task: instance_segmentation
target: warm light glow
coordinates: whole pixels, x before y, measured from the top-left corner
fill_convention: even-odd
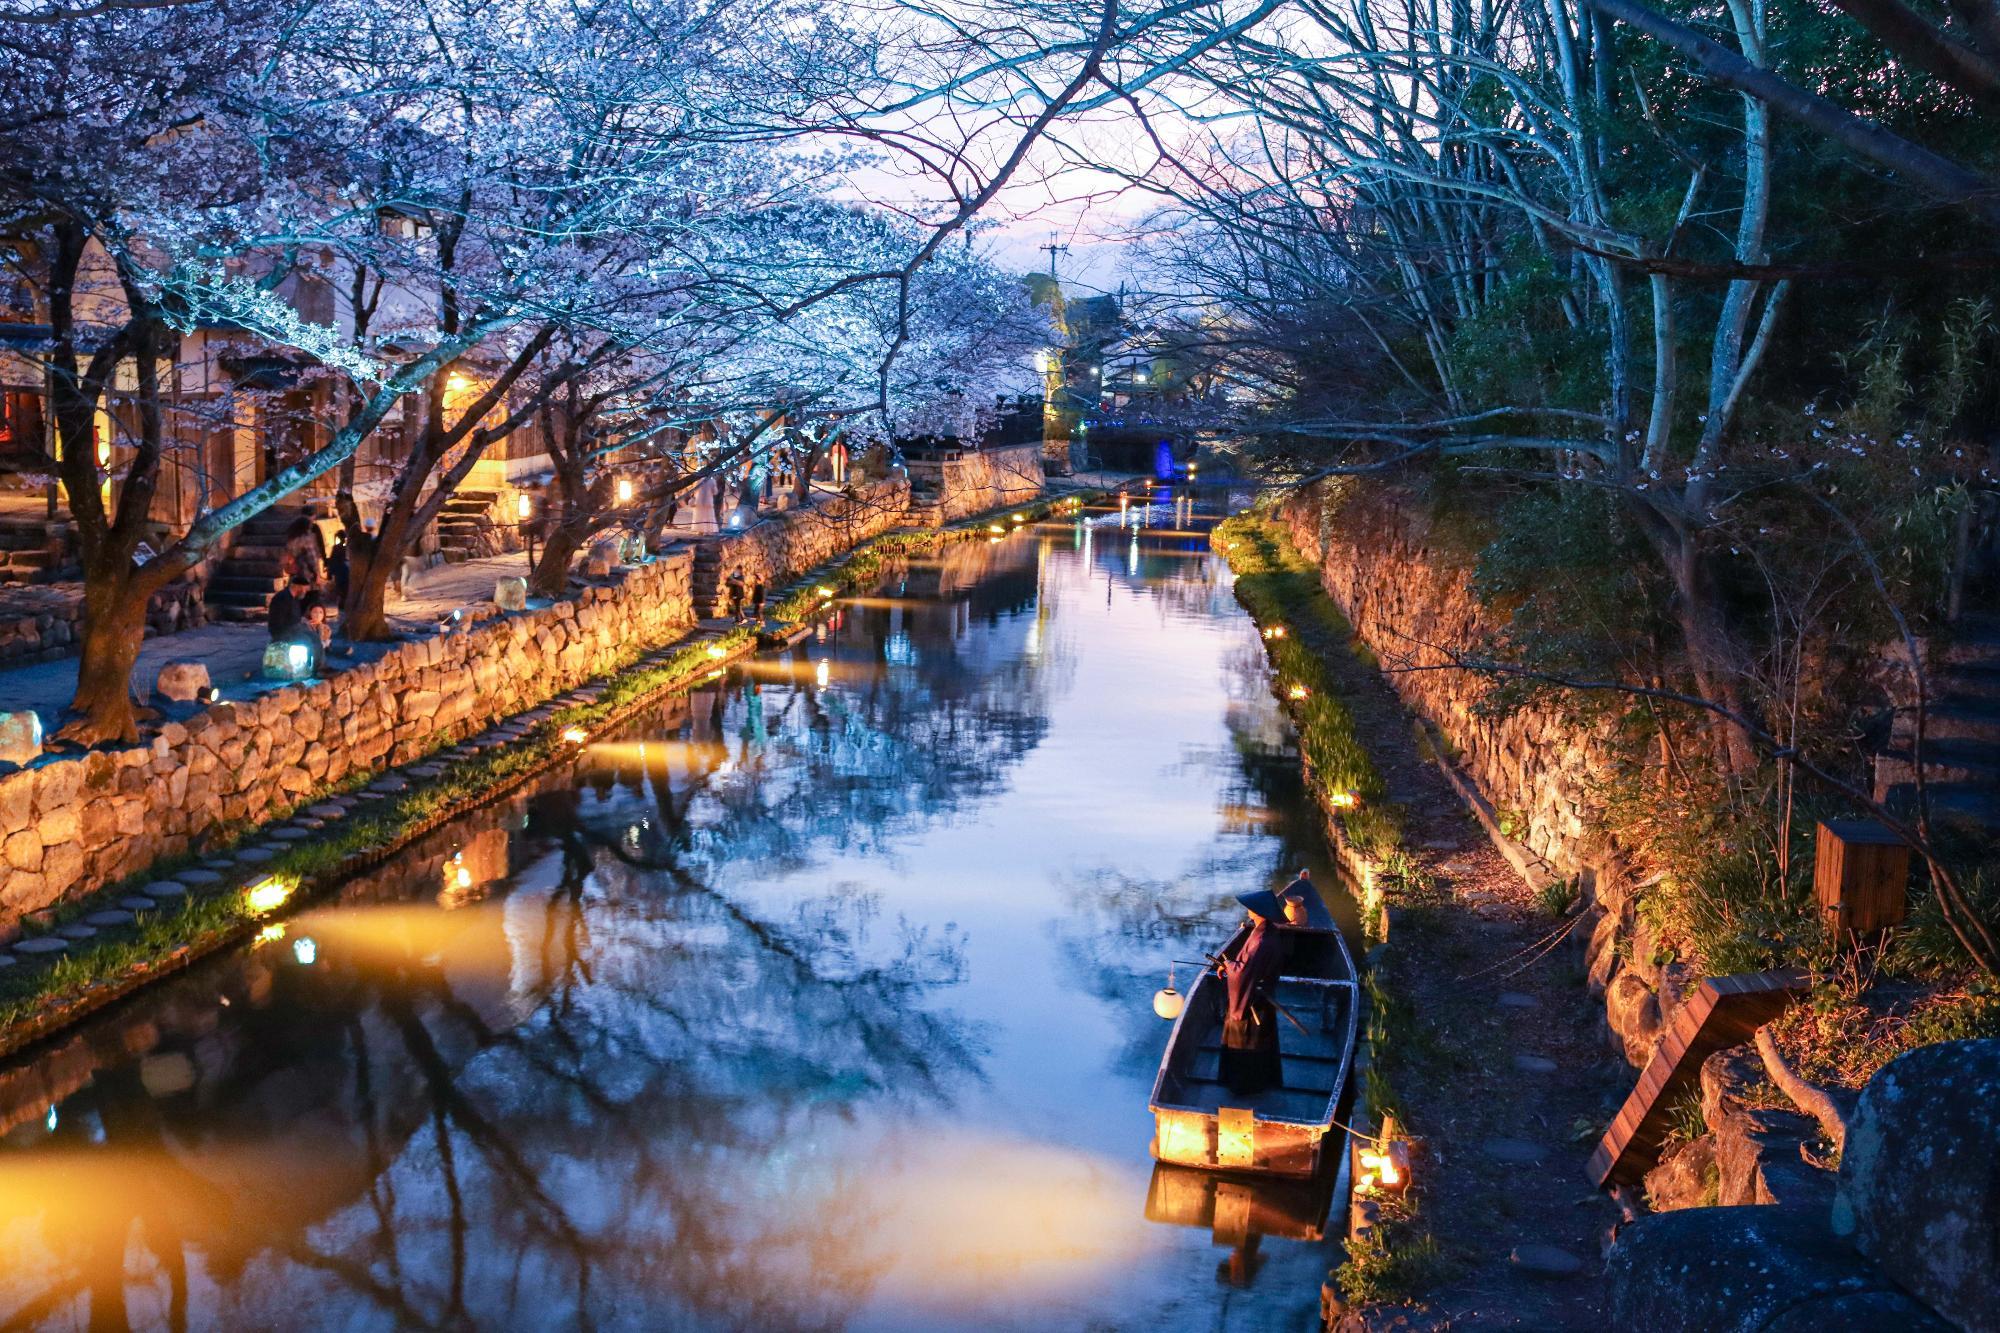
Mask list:
[[[1276,640],[1285,638],[1287,633],[1286,628],[1280,625],[1267,628],[1263,631],[1263,637],[1267,640]]]
[[[707,656],[712,659],[720,660],[727,655],[727,650],[719,643],[710,645],[707,650]]]
[[[471,870],[462,864],[456,866],[455,880],[457,887],[461,889],[468,889],[472,886],[473,878]]]
[[[1156,1146],[1161,1160],[1192,1165],[1210,1164],[1213,1160],[1209,1132],[1210,1121],[1190,1113],[1161,1112],[1157,1117]]]
[[[245,896],[246,905],[252,912],[263,913],[273,911],[283,906],[292,894],[292,886],[276,876],[272,876],[258,882],[247,890]]]
[[[819,585],[816,590],[819,596],[823,598],[832,598],[835,594],[835,590],[825,585]]]
[[[446,386],[449,391],[458,392],[465,390],[469,386],[469,381],[462,373],[452,372],[447,377]]]
[[[287,928],[284,923],[274,923],[261,928],[256,937],[256,942],[261,944],[274,942],[284,938]]]
[[[532,497],[526,492],[521,492],[517,497],[517,515],[522,520],[527,520],[532,516],[533,504]]]
[[[561,739],[567,743],[580,745],[588,741],[588,732],[580,726],[573,726],[565,729],[561,735]]]
[[[1184,1008],[1184,997],[1170,984],[1156,993],[1153,1002],[1154,1013],[1162,1019],[1174,1020],[1179,1018]]]
[[[630,478],[622,477],[617,480],[616,489],[617,500],[619,504],[626,504],[631,502],[634,496],[634,486]]]
[[[1295,684],[1288,689],[1288,697],[1293,700],[1302,700],[1309,697],[1310,692],[1307,687]]]
[[[1407,1188],[1409,1177],[1408,1147],[1402,1140],[1382,1140],[1378,1149],[1359,1148],[1356,1155],[1358,1170],[1357,1187],[1363,1191],[1393,1193],[1400,1193]]]
[[[817,687],[821,689],[827,688],[830,678],[830,659],[822,658],[815,663],[814,676]]]
[[[1011,516],[1011,522],[1015,524],[1020,524],[1026,522],[1026,516],[1022,514],[1016,514]]]
[[[1004,534],[1006,530],[1003,526],[997,523],[993,523],[988,526],[989,533],[998,534]]]
[[[1331,805],[1339,809],[1352,809],[1358,807],[1360,802],[1357,794],[1351,791],[1342,790],[1331,793],[1328,799]]]

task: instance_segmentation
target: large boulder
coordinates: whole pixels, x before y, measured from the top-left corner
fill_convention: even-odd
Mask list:
[[[157,676],[155,688],[157,693],[168,700],[190,702],[197,700],[212,684],[206,663],[196,660],[172,660],[163,664]]]
[[[1688,1209],[1643,1217],[1623,1229],[1606,1259],[1611,1327],[1658,1333],[1830,1333],[1834,1330],[1898,1330],[1902,1333],[1944,1333],[1950,1327],[1902,1294],[1888,1278],[1836,1239],[1824,1221],[1803,1210],[1749,1207]]]
[[[2000,1100],[2000,1039],[1939,1043],[1904,1054],[1879,1071],[1863,1091],[1847,1137],[1832,1217],[1833,1229],[1942,1315],[1970,1329],[2000,1330]]]

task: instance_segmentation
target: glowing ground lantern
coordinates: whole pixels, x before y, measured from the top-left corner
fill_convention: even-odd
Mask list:
[[[302,639],[273,642],[266,647],[262,661],[262,677],[268,680],[293,681],[308,679],[314,674],[317,653],[314,643]]]
[[[524,491],[517,495],[517,518],[524,523],[532,517],[533,509],[533,501],[530,494]]]
[[[1394,1138],[1394,1119],[1385,1116],[1382,1135],[1374,1140],[1356,1140],[1355,1151],[1354,1178],[1357,1190],[1364,1193],[1397,1195],[1406,1191],[1411,1180],[1408,1140]]]
[[[634,497],[634,486],[632,480],[628,477],[620,477],[616,484],[616,492],[617,502],[622,505],[631,503]]]
[[[290,898],[293,886],[278,876],[269,876],[249,887],[245,893],[245,905],[251,911],[260,914],[271,912],[281,908]]]

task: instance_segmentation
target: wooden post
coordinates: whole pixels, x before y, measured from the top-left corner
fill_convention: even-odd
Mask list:
[[[1880,823],[1870,820],[1820,821],[1816,836],[1815,893],[1828,930],[1838,935],[1850,932],[1869,935],[1901,923],[1906,915],[1906,895],[1911,849]]]

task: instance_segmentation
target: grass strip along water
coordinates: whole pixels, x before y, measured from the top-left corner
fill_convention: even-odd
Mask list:
[[[1364,931],[1379,944],[1369,953],[1370,971],[1362,978],[1366,1004],[1359,1097],[1352,1117],[1357,1129],[1369,1134],[1391,1117],[1408,1127],[1392,1084],[1407,1016],[1383,981],[1389,907],[1430,893],[1429,876],[1405,848],[1401,813],[1387,798],[1387,784],[1363,743],[1346,697],[1374,667],[1372,656],[1357,642],[1347,619],[1321,586],[1318,570],[1300,554],[1280,525],[1255,509],[1226,519],[1211,532],[1211,543],[1233,569],[1235,595],[1260,628],[1274,672],[1273,688],[1294,721],[1309,788],[1327,816],[1341,859],[1360,887]],[[1366,1225],[1350,1225],[1346,1260],[1333,1276],[1345,1299],[1356,1304],[1395,1301],[1412,1298],[1436,1266],[1437,1245],[1420,1221],[1416,1194],[1384,1192],[1361,1200]]]

